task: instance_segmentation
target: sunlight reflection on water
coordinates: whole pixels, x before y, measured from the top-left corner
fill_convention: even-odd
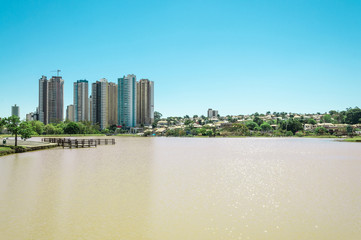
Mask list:
[[[115,146],[100,146],[90,149],[57,149],[12,155],[0,158],[0,232],[3,239],[189,239],[361,239],[361,145],[337,142],[324,139],[202,138],[118,138]]]

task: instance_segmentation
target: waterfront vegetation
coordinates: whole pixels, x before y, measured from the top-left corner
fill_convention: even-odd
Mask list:
[[[349,108],[345,111],[336,111],[332,110],[327,113],[307,114],[298,114],[294,113],[278,112],[262,114],[256,113],[249,115],[243,115],[208,118],[204,116],[200,116],[194,115],[192,118],[187,115],[183,117],[175,117],[161,118],[161,114],[158,113],[159,118],[155,118],[155,122],[152,129],[148,129],[144,131],[144,136],[154,135],[171,136],[186,136],[233,137],[242,136],[263,137],[332,137],[330,138],[350,136],[351,137],[359,135],[361,126],[361,110],[357,107],[353,108]]]
[[[135,132],[143,136],[207,137],[348,137],[355,137],[361,133],[361,109],[357,107],[353,108],[349,108],[344,111],[336,111],[332,110],[327,113],[307,114],[298,114],[294,113],[278,112],[262,114],[256,113],[248,115],[226,116],[225,117],[219,116],[211,118],[195,115],[191,117],[187,115],[183,117],[172,117],[162,118],[162,114],[158,112],[154,112],[154,123],[150,126],[141,126],[132,132],[129,128],[119,128],[115,125],[110,126],[101,130],[98,124],[93,124],[89,121],[77,122],[66,121],[57,123],[53,123],[45,125],[39,121],[20,121],[18,117],[14,116],[0,120],[0,130],[6,128],[8,133],[26,139],[32,136],[62,137],[77,136],[103,136],[107,135],[126,136],[138,136],[133,133]]]
[[[350,142],[361,142],[361,137],[355,137],[353,138],[349,138],[345,139],[345,141]]]
[[[1,146],[0,149],[0,156],[7,155],[13,153],[15,153],[15,150],[9,147]]]

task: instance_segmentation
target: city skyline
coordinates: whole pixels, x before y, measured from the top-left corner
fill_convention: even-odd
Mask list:
[[[37,81],[41,75],[52,76],[60,68],[62,77],[66,80],[64,87],[64,106],[72,104],[72,82],[82,78],[92,82],[104,78],[114,82],[125,73],[136,73],[138,78],[148,78],[157,82],[155,98],[156,110],[166,116],[178,116],[204,114],[204,109],[212,108],[217,109],[223,114],[235,115],[269,111],[306,113],[325,112],[331,109],[340,110],[361,105],[359,90],[361,86],[361,20],[359,16],[361,1],[318,1],[287,2],[277,1],[228,1],[223,3],[215,1],[188,1],[176,2],[172,1],[146,2],[110,1],[106,3],[87,1],[63,1],[59,3],[45,1],[27,2],[3,2],[0,6],[0,43],[3,47],[0,59],[0,81],[1,95],[0,116],[4,117],[10,115],[10,106],[20,105],[22,119],[38,105]],[[63,12],[67,17],[63,19],[53,18],[54,12]],[[133,37],[125,38],[124,33]],[[39,16],[33,12],[43,12]]]
[[[45,124],[52,123],[57,123],[64,120],[75,121],[73,122],[89,121],[94,124],[98,124],[101,130],[114,125],[129,128],[139,126],[150,126],[154,121],[154,82],[147,79],[142,79],[138,82],[134,74],[129,74],[118,79],[118,83],[110,82],[104,78],[89,85],[89,81],[85,79],[75,81],[73,84],[73,103],[67,106],[63,106],[64,101],[63,97],[64,93],[64,79],[60,76],[54,76],[49,80],[43,75],[39,80],[39,103],[35,111],[26,114],[26,120],[39,120]],[[14,115],[14,108],[20,109],[16,105],[12,107],[12,115]],[[92,88],[89,94],[89,87]],[[17,117],[20,110],[17,110]],[[65,118],[63,117],[65,110]]]

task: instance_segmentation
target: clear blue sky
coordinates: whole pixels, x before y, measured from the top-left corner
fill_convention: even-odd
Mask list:
[[[65,83],[65,106],[73,102],[73,82],[79,79],[86,79],[93,83],[103,77],[116,83],[118,77],[132,73],[137,74],[137,79],[146,78],[155,81],[155,110],[161,112],[164,116],[205,115],[208,108],[218,109],[221,115],[274,111],[299,112],[324,112],[332,109],[343,110],[347,107],[361,106],[361,1],[303,0],[285,1],[268,0],[232,1],[193,0],[171,1],[79,1],[26,1],[0,0],[0,116],[10,116],[11,105],[19,104],[22,116],[38,107],[38,79],[43,75],[50,77],[55,69],[60,69]]]

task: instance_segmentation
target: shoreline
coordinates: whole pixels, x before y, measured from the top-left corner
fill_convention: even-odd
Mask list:
[[[347,138],[343,140],[346,142],[361,142],[361,137],[355,137],[351,138]]]
[[[282,139],[286,138],[288,139],[309,138],[332,139],[341,142],[361,142],[361,137],[348,138],[324,135],[319,136],[304,136],[300,137],[294,136],[217,136],[213,137],[205,136],[153,136],[150,137],[177,138],[265,138]],[[58,147],[58,145],[53,143],[45,143],[37,141],[33,141],[40,144],[36,146],[26,146],[20,144],[16,147],[12,145],[8,145],[0,144],[0,157],[12,154],[27,152],[41,150],[45,150],[53,148]],[[143,137],[135,134],[120,134],[111,136],[107,136],[103,134],[77,134],[75,135],[52,135],[32,136],[35,138],[52,137],[56,138],[73,137],[90,137],[94,136],[107,137],[126,137],[124,138],[133,137]],[[4,137],[0,135],[0,140]],[[9,135],[4,136],[9,138]],[[27,142],[32,142],[31,140]]]
[[[28,152],[40,150],[45,150],[57,147],[59,146],[57,144],[49,143],[47,144],[35,146],[27,146],[19,145],[15,147],[16,146],[9,145],[5,145],[1,144],[0,147],[0,157],[12,154]]]

